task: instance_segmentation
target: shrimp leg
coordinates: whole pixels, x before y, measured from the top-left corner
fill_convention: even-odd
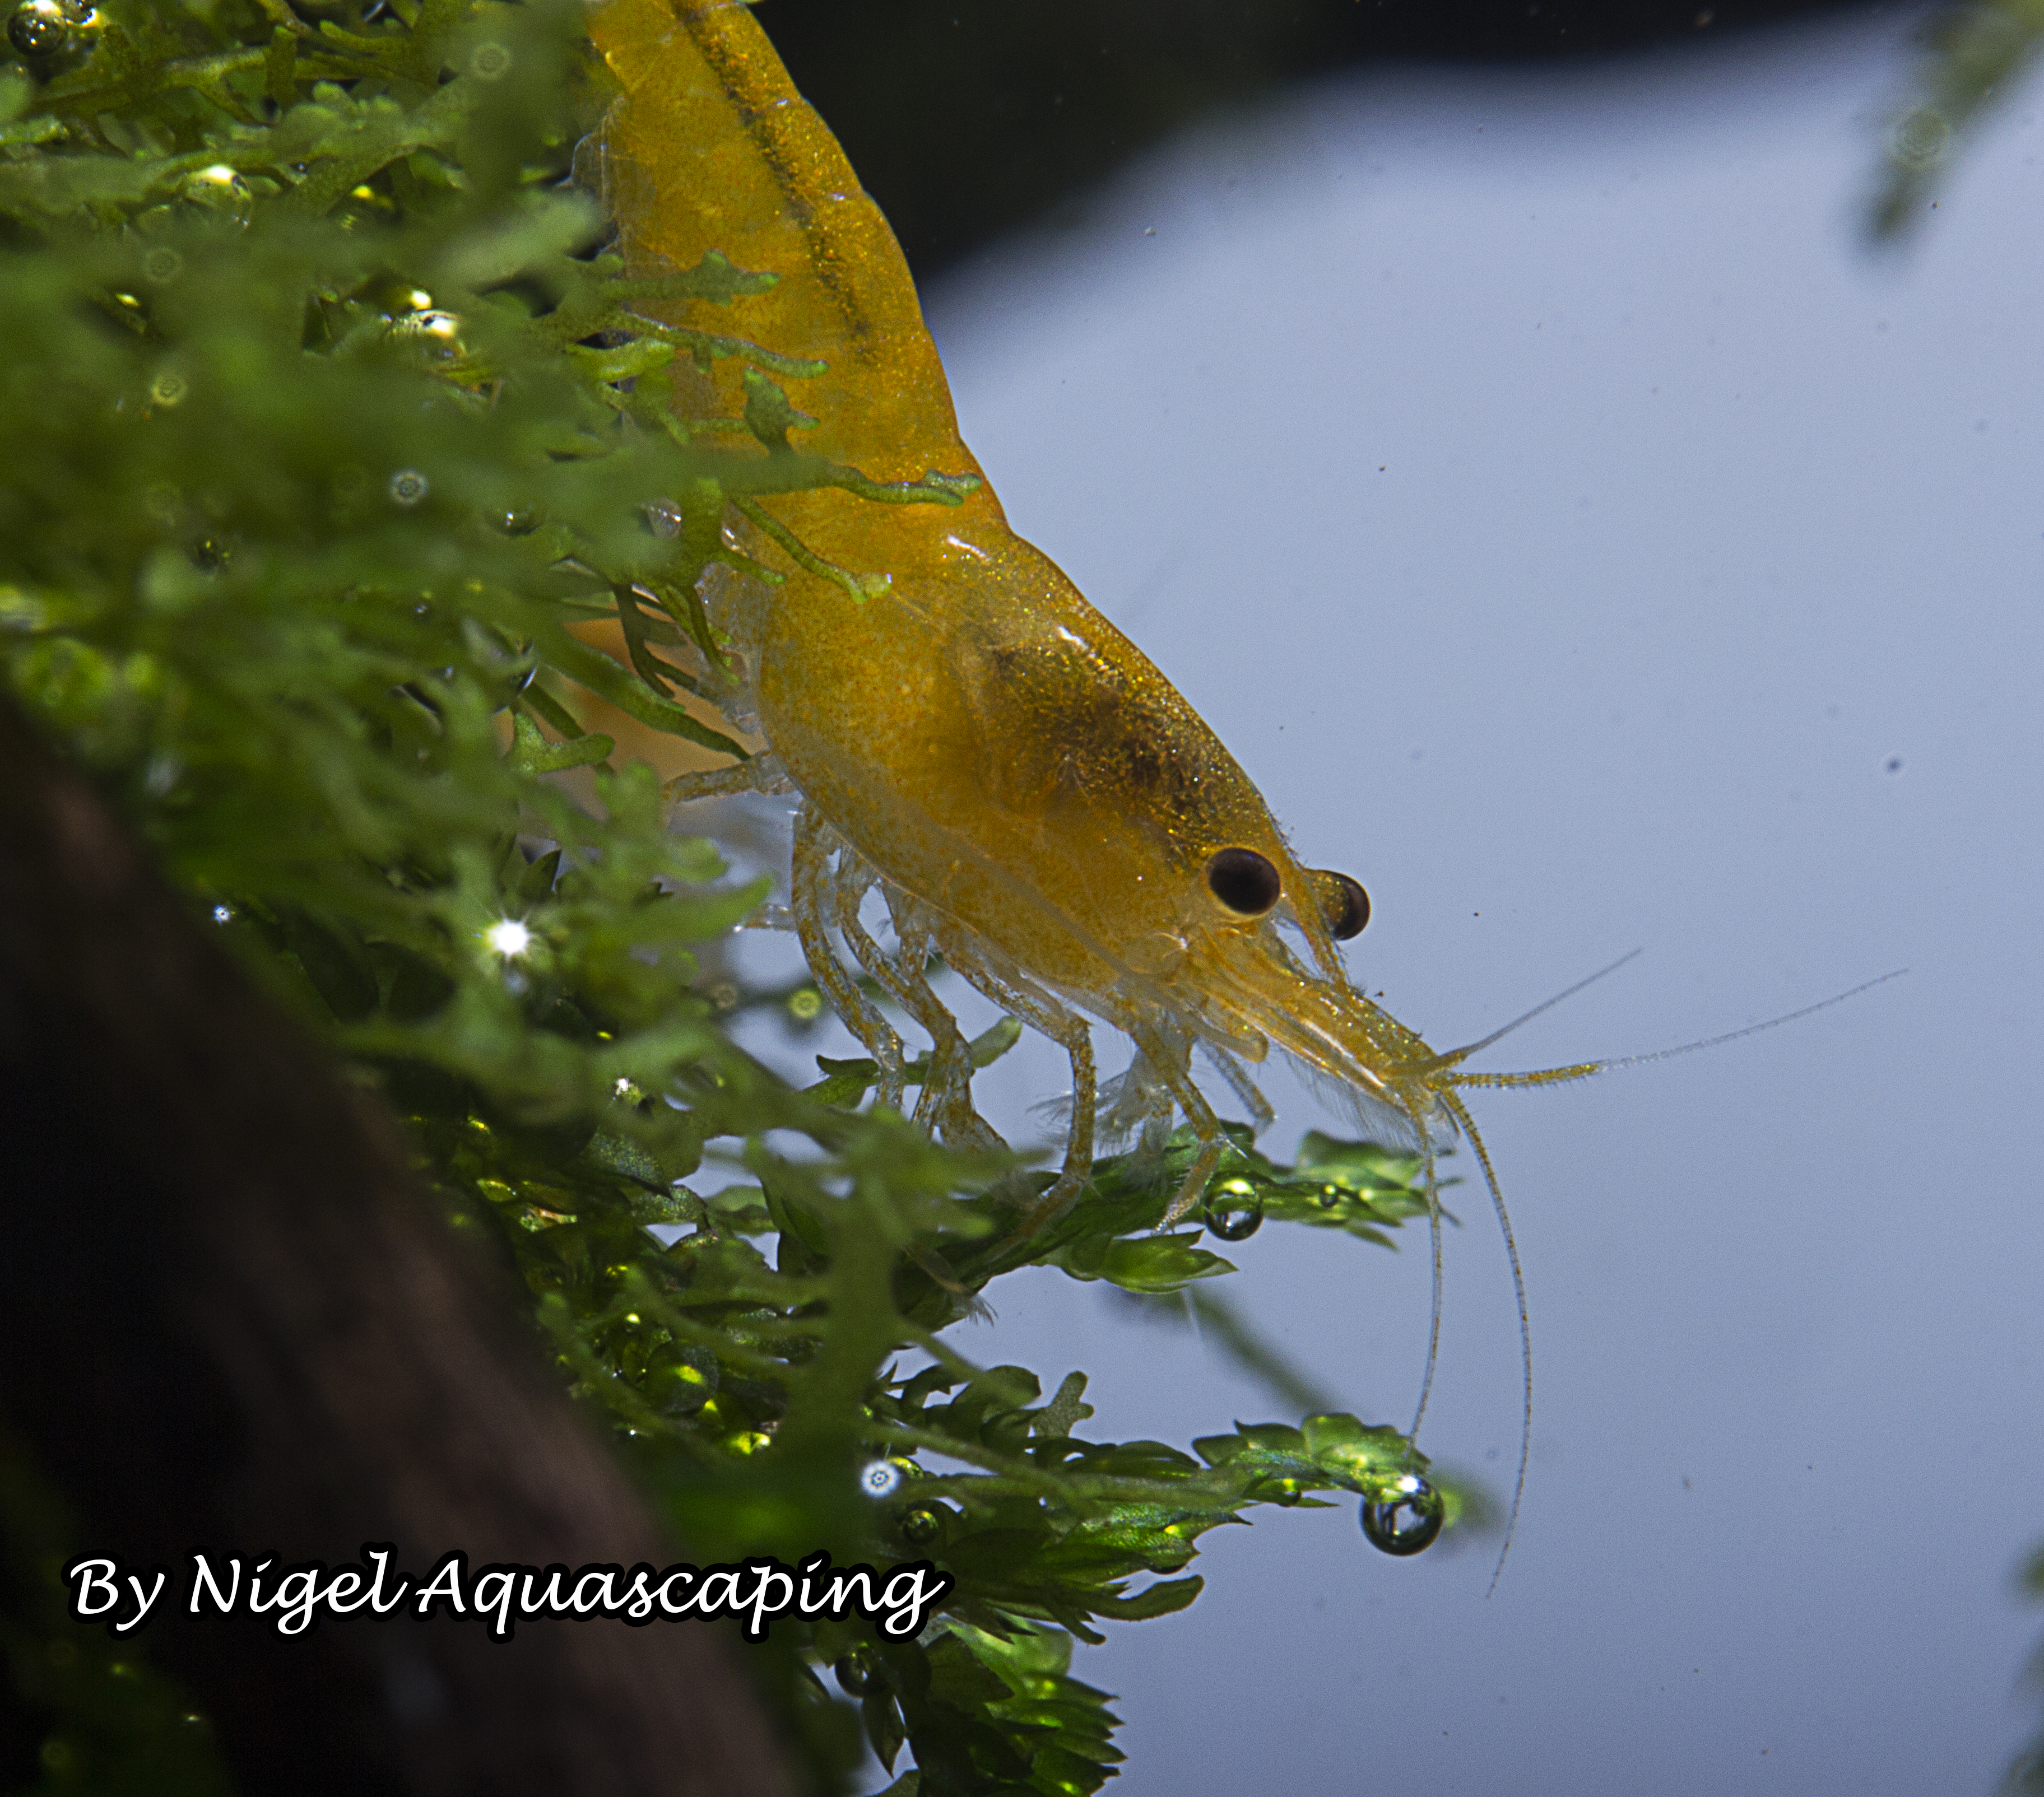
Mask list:
[[[1239,1058],[1228,1051],[1209,1042],[1201,1044],[1205,1054],[1251,1115],[1253,1133],[1261,1135],[1275,1119],[1275,1109],[1253,1080]]]
[[[833,883],[830,862],[839,839],[806,802],[796,815],[793,858],[793,908],[797,935],[813,975],[842,1019],[878,1065],[878,1101],[899,1110],[905,1086],[901,1039],[848,974],[828,940],[824,910]]]
[[[1227,1139],[1216,1113],[1189,1076],[1189,1045],[1183,1040],[1168,1042],[1152,1022],[1132,1019],[1124,1027],[1151,1062],[1193,1127],[1200,1144],[1198,1154],[1161,1220],[1160,1227],[1168,1227],[1189,1213],[1201,1201],[1207,1184],[1217,1165]]]
[[[662,786],[663,796],[671,803],[682,804],[750,793],[774,793],[791,790],[790,784],[777,760],[769,755],[726,766],[687,772],[667,780]]]
[[[912,1120],[929,1131],[941,1126],[948,1140],[962,1138],[991,1134],[974,1114],[971,1121],[979,1128],[959,1130],[959,1104],[962,1096],[965,1112],[970,1115],[969,1054],[955,1019],[917,972],[912,975],[907,943],[900,956],[889,956],[865,928],[859,916],[863,897],[879,880],[870,866],[848,847],[840,851],[835,896],[836,920],[840,934],[866,972],[932,1037],[931,1061]]]
[[[947,1141],[982,1150],[1001,1150],[1007,1146],[999,1135],[980,1116],[972,1100],[971,1082],[974,1071],[969,1048],[949,1011],[930,987],[925,972],[934,943],[934,927],[926,910],[902,890],[883,881],[883,889],[896,928],[900,948],[892,963],[905,990],[902,1002],[919,1023],[937,1035],[932,1019],[942,1019],[956,1041],[940,1088],[943,1096],[934,1115]],[[939,1086],[939,1057],[933,1053],[931,1087]]]
[[[1026,1241],[1058,1219],[1078,1200],[1090,1176],[1098,1085],[1089,1023],[1082,1014],[1028,981],[1009,967],[997,967],[990,954],[967,932],[933,919],[932,928],[948,963],[961,977],[992,1002],[1065,1048],[1070,1062],[1073,1081],[1072,1106],[1065,1155],[1059,1176],[1029,1209],[1008,1240]]]

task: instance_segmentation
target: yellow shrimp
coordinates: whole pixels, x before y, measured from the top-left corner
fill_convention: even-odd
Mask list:
[[[1039,1229],[1076,1200],[1089,1174],[1100,1108],[1089,1016],[1128,1036],[1135,1062],[1105,1108],[1109,1127],[1158,1133],[1181,1111],[1201,1145],[1166,1220],[1197,1204],[1225,1144],[1219,1119],[1190,1073],[1191,1052],[1203,1048],[1263,1121],[1270,1115],[1243,1069],[1276,1045],[1341,1089],[1370,1131],[1427,1154],[1450,1138],[1469,1137],[1495,1203],[1517,1288],[1529,1417],[1531,1370],[1523,1281],[1500,1191],[1458,1087],[1573,1081],[1607,1063],[1485,1076],[1457,1070],[1471,1048],[1439,1054],[1350,985],[1335,945],[1367,922],[1368,898],[1355,880],[1302,863],[1249,778],[1170,682],[1039,550],[1013,533],[966,444],[902,255],[886,222],[740,0],[613,0],[592,17],[592,36],[622,91],[600,132],[604,190],[634,274],[692,268],[709,252],[779,278],[745,310],[748,334],[777,351],[829,365],[792,396],[817,422],[803,445],[884,482],[937,474],[978,482],[958,505],[879,506],[836,489],[774,497],[732,526],[747,550],[786,574],[783,586],[724,579],[712,596],[742,658],[766,754],[744,767],[678,784],[695,794],[782,780],[798,794],[793,912],[814,976],[882,1068],[882,1098],[901,1101],[901,1042],[839,960],[828,936],[834,923],[860,963],[933,1038],[932,1065],[917,1115],[955,1140],[983,1140],[961,1033],[921,975],[932,945],[971,985],[1066,1050],[1074,1088],[1062,1171],[1017,1227]],[[742,373],[729,361],[698,378],[705,413],[738,411]],[[860,923],[860,903],[877,885],[891,910],[902,948],[886,954]],[[823,563],[866,576],[855,598]],[[1439,1328],[1439,1231],[1434,1206],[1435,1330]],[[708,311],[675,322],[728,329]]]

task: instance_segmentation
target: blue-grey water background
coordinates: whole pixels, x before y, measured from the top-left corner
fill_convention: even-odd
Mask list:
[[[1493,1541],[1396,1562],[1366,1545],[1351,1504],[1217,1531],[1203,1542],[1206,1594],[1181,1617],[1112,1630],[1075,1669],[1120,1696],[1128,1797],[1254,1790],[1627,1794],[1987,1791],[2034,1720],[2018,1678],[2044,1618],[2020,1604],[2012,1572],[2044,1527],[2044,1218],[2038,1214],[2040,585],[2044,569],[2044,189],[2032,93],[1996,114],[1904,254],[1869,250],[1865,209],[1919,15],[1901,12],[1619,62],[1493,74],[1404,68],[1333,82],[1206,128],[1147,159],[1057,228],[1004,246],[926,296],[964,425],[1012,516],[1162,665],[1255,777],[1307,859],[1362,877],[1377,908],[1350,966],[1437,1045],[1470,1039],[1635,946],[1640,959],[1491,1052],[1496,1068],[1634,1053],[1739,1027],[1906,966],[1908,977],[1779,1031],[1560,1091],[1476,1095],[1523,1250],[1538,1366],[1531,1469],[1516,1546],[1492,1597]],[[974,1358],[1091,1374],[1092,1434],[1189,1441],[1278,1407],[1190,1335],[1139,1322],[1105,1290],[1045,1271],[1003,1284],[997,1324],[958,1332]],[[1427,1319],[1425,1257],[1271,1227],[1237,1249],[1230,1293],[1284,1349],[1366,1418],[1403,1423],[1417,1392]],[[1518,1340],[1501,1250],[1470,1187],[1449,1245],[1447,1321],[1426,1449],[1508,1492],[1520,1426]],[[1064,1085],[1058,1054],[1031,1040],[981,1081],[990,1115],[1019,1140],[1047,1134],[1027,1109]],[[1273,1151],[1338,1119],[1281,1071]]]

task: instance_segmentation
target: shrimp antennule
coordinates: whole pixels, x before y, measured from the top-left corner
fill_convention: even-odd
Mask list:
[[[1435,1076],[1439,1085],[1458,1088],[1531,1086],[1565,1083],[1604,1072],[1668,1059],[1721,1046],[1805,1018],[1842,1003],[1906,973],[1908,969],[1896,970],[1816,1003],[1732,1031],[1666,1049],[1631,1055],[1531,1071],[1495,1073],[1456,1072]],[[1442,1060],[1451,1062],[1477,1046]]]

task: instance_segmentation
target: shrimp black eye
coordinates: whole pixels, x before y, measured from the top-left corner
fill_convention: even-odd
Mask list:
[[[1244,916],[1261,916],[1273,908],[1281,895],[1282,882],[1279,870],[1268,858],[1249,848],[1228,847],[1216,852],[1206,863],[1205,877],[1210,892],[1227,909]]]
[[[1361,933],[1370,919],[1370,902],[1365,888],[1350,875],[1331,870],[1316,870],[1314,877],[1320,890],[1323,916],[1330,934],[1338,940],[1348,940]]]

